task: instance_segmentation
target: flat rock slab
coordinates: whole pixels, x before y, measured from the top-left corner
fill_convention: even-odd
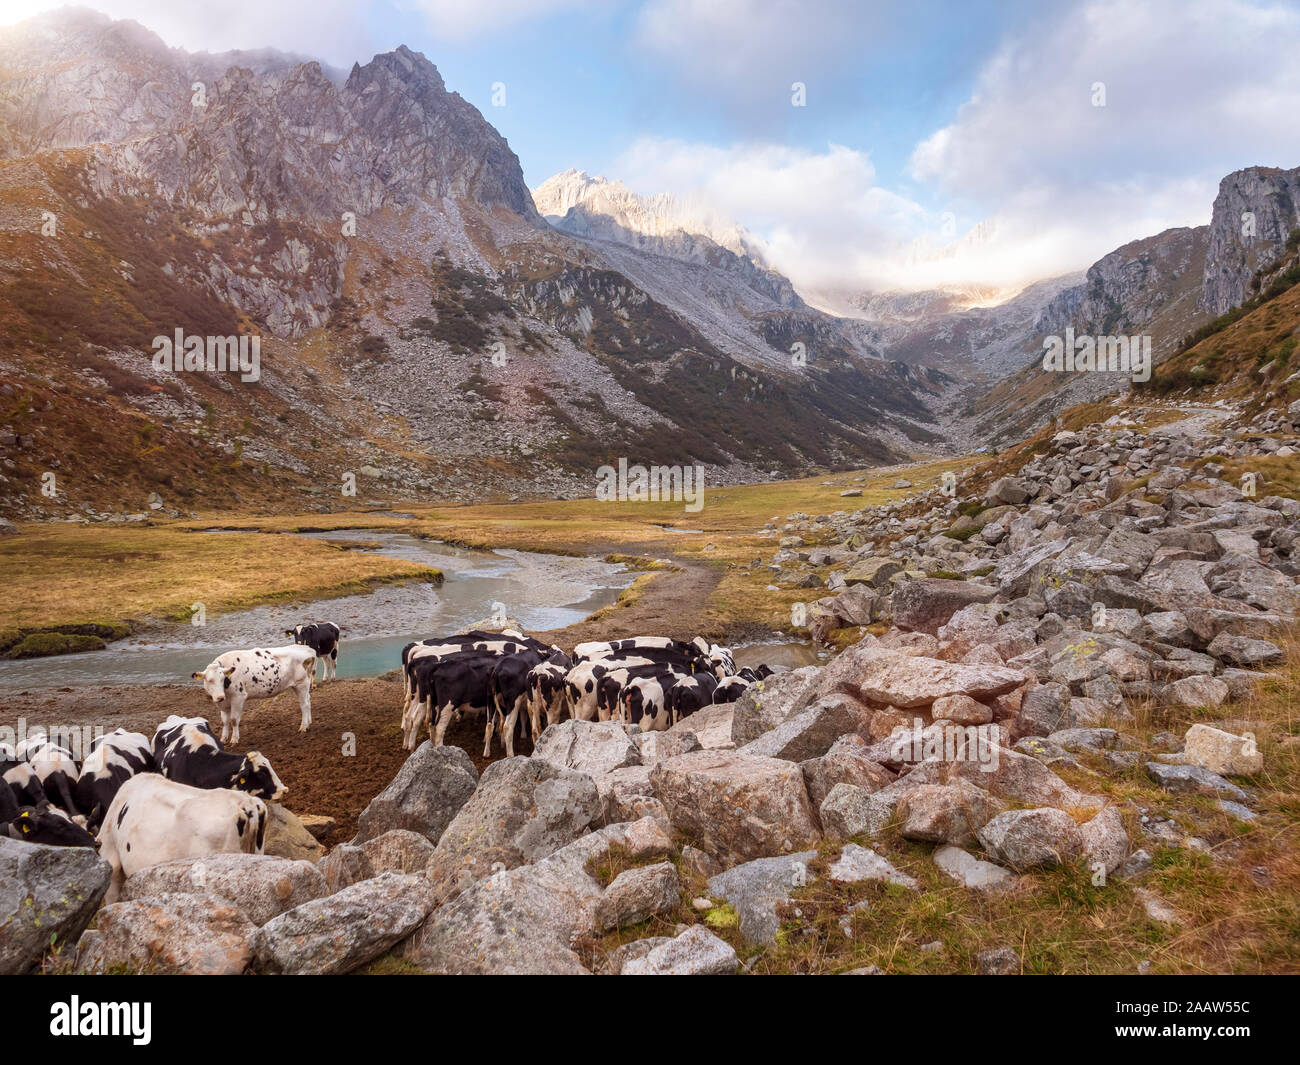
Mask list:
[[[789,899],[791,890],[807,883],[807,865],[816,858],[818,852],[809,850],[778,857],[758,859],[744,863],[711,878],[708,882],[710,895],[722,898],[737,911],[742,935],[750,942],[770,943],[774,941],[781,924],[776,910],[779,904]]]
[[[323,975],[349,973],[380,956],[407,937],[423,923],[432,908],[432,897],[425,877],[389,873],[357,883],[329,896],[306,903],[273,919],[254,933],[253,944],[257,959],[268,971],[291,974]]]
[[[658,945],[642,956],[626,962],[622,968],[622,975],[732,975],[739,968],[739,959],[731,946],[701,926],[695,925],[667,943]]]
[[[910,890],[919,890],[919,882],[898,870],[887,860],[871,849],[850,843],[844,846],[840,857],[830,868],[829,879],[842,883],[854,883],[866,880],[877,880],[901,886]]]
[[[936,849],[932,857],[937,867],[947,876],[973,890],[988,894],[996,894],[1011,890],[1017,885],[1017,877],[1007,870],[995,864],[980,859],[959,847],[946,846]]]
[[[1025,683],[1025,675],[1018,670],[990,665],[969,665],[881,650],[867,662],[860,680],[860,694],[870,702],[905,709],[926,707],[947,696],[965,694],[977,699],[987,699],[1009,692]]]
[[[1245,803],[1250,799],[1247,793],[1221,776],[1199,766],[1187,765],[1174,765],[1157,762],[1148,762],[1145,766],[1147,776],[1165,790],[1173,793],[1202,795],[1214,798],[1228,799],[1236,802]]]

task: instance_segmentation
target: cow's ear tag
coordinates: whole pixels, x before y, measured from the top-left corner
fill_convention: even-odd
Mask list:
[[[228,677],[232,676],[235,671],[235,667],[231,667],[224,670],[225,674]]]

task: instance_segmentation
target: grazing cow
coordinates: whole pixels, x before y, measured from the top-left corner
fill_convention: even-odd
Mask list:
[[[724,677],[718,682],[713,694],[713,702],[717,704],[730,703],[740,698],[751,685],[753,681],[743,675],[743,670],[741,674]]]
[[[487,682],[489,674],[499,660],[499,656],[491,652],[459,655],[440,660],[426,658],[414,660],[411,665],[415,672],[415,695],[409,712],[404,716],[405,744],[408,750],[414,750],[422,726],[426,727],[435,746],[443,745],[446,732],[452,721],[468,712],[488,714],[490,710]]]
[[[223,724],[221,742],[239,744],[240,722],[247,699],[269,698],[291,689],[297,693],[301,716],[299,732],[307,731],[311,722],[310,691],[315,672],[316,653],[311,647],[295,645],[275,648],[261,648],[228,652],[218,657],[201,672],[192,673],[193,678],[202,681],[204,689],[220,710]]]
[[[143,869],[174,859],[224,853],[260,854],[264,850],[267,807],[261,799],[242,791],[197,788],[154,774],[140,774],[123,783],[110,805],[99,833],[100,854],[112,867],[112,879],[104,902],[111,903],[119,897],[126,878]]]
[[[0,783],[0,836],[6,836],[19,841],[56,846],[77,846],[92,847],[96,844],[93,836],[77,824],[63,811],[44,801],[35,807],[18,805],[10,788]]]
[[[72,817],[80,813],[73,794],[79,770],[70,751],[43,736],[25,740],[18,744],[15,757],[28,763],[39,780],[48,800]]]
[[[13,747],[6,744],[0,744],[0,776],[17,805],[36,807],[48,800],[40,779],[33,767],[25,760],[18,757]]]
[[[672,725],[705,706],[712,703],[718,683],[717,678],[712,672],[702,671],[678,680],[667,694],[667,707]]]
[[[244,756],[223,751],[206,720],[201,718],[183,718],[172,714],[155,732],[152,745],[154,762],[159,773],[171,780],[203,789],[235,789],[271,801],[278,801],[288,791],[265,757],[255,750]]]
[[[701,658],[707,657],[708,644],[701,639],[688,643],[671,638],[643,636],[608,642],[595,641],[577,645],[574,657],[575,663],[611,660],[634,657],[645,658],[651,661],[688,670],[696,666]]]
[[[402,711],[404,732],[407,727],[408,715],[417,713],[411,703],[415,696],[414,663],[421,660],[441,660],[464,655],[474,656],[484,654],[506,655],[528,650],[536,650],[546,654],[552,650],[544,643],[509,629],[501,633],[488,633],[478,630],[443,638],[434,638],[406,645],[402,653],[404,692]]]
[[[732,652],[727,648],[717,644],[712,644],[709,648],[708,653],[702,657],[706,660],[702,667],[714,674],[715,680],[737,673]]]
[[[123,783],[137,774],[156,771],[157,767],[149,737],[118,728],[114,732],[96,739],[83,763],[75,790],[78,807],[87,812],[87,827],[93,829],[99,826],[108,807]]]
[[[322,682],[336,677],[340,630],[337,624],[326,622],[300,624],[286,631],[285,635],[293,638],[295,644],[309,647],[314,651],[322,669]]]

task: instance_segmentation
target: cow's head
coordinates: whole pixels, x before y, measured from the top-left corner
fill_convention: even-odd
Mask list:
[[[231,787],[268,801],[277,801],[286,794],[288,789],[283,784],[267,759],[258,752],[252,751],[245,756],[231,782]]]
[[[223,668],[216,663],[212,663],[202,671],[193,673],[191,678],[201,681],[205,693],[209,695],[214,703],[221,703],[224,699],[232,677],[235,671],[235,667]]]
[[[34,843],[64,847],[95,847],[93,836],[63,813],[45,801],[34,807],[22,807],[8,826],[8,835],[14,839]]]
[[[284,634],[289,637],[292,637],[296,643],[302,643],[302,633],[305,626],[301,625],[297,625],[290,629],[285,630]]]

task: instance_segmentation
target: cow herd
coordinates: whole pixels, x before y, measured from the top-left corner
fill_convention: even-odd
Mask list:
[[[95,738],[79,767],[71,751],[40,733],[12,747],[0,743],[0,833],[21,841],[60,846],[97,846],[114,869],[109,901],[117,897],[124,877],[134,870],[174,858],[236,850],[261,853],[267,814],[265,802],[280,799],[287,791],[267,759],[256,751],[240,754],[224,750],[205,719],[171,716],[155,730],[153,737],[120,729]]]
[[[225,749],[225,742],[238,742],[245,701],[294,690],[299,698],[302,732],[311,725],[310,694],[318,660],[333,677],[338,657],[339,629],[331,623],[295,626],[293,645],[226,652],[194,675],[222,715],[220,740],[204,718],[171,715],[149,736],[120,729],[95,738],[80,765],[70,749],[39,732],[14,745],[0,744],[0,837],[59,846],[96,847],[113,869],[107,901],[119,898],[126,877],[136,871],[172,859],[230,852],[263,853],[269,813],[266,806],[288,792],[266,758],[255,750],[242,755]],[[689,641],[655,636],[579,644],[572,654],[516,631],[474,631],[407,644],[402,653],[404,743],[412,751],[423,729],[440,746],[451,723],[468,714],[481,714],[485,722],[484,757],[491,756],[494,735],[509,757],[521,732],[535,742],[545,728],[564,719],[621,721],[647,731],[662,730],[711,703],[734,701],[748,686],[773,672],[768,666],[737,670],[730,650],[698,637]]]
[[[402,651],[403,686],[402,729],[406,748],[413,751],[423,728],[435,745],[443,745],[449,725],[466,714],[479,714],[485,719],[484,757],[491,757],[493,736],[512,757],[518,728],[535,741],[544,729],[568,716],[578,720],[613,720],[637,725],[643,731],[663,730],[709,703],[734,701],[750,684],[772,673],[768,666],[737,670],[730,650],[699,637],[689,641],[652,636],[578,644],[571,657],[561,649],[512,630],[497,632],[476,631],[410,643]]]

